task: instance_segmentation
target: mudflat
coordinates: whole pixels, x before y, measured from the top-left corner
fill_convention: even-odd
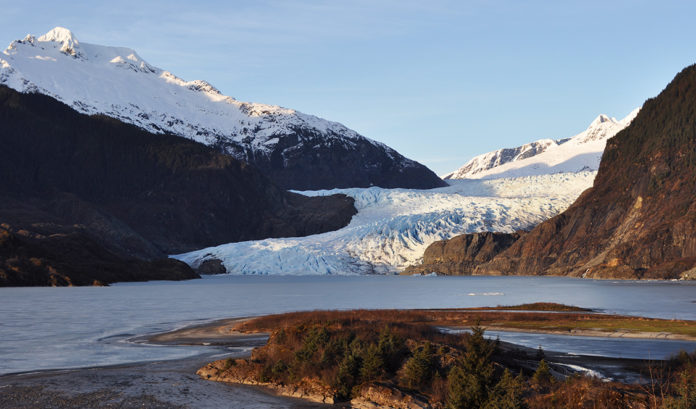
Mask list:
[[[240,319],[216,321],[212,323],[185,328],[167,333],[152,335],[148,343],[174,345],[211,345],[208,352],[193,357],[182,359],[74,369],[40,371],[5,375],[0,376],[0,408],[53,408],[62,409],[85,408],[204,408],[237,407],[256,409],[278,409],[282,408],[305,409],[326,408],[327,406],[310,403],[297,399],[275,396],[258,387],[238,385],[230,385],[206,381],[196,375],[196,370],[208,362],[215,359],[248,357],[252,347],[264,345],[267,337],[261,334],[247,335],[220,331]],[[142,337],[138,342],[146,342]]]

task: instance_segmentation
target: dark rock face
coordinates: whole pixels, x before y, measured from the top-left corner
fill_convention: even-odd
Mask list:
[[[151,261],[125,257],[109,251],[88,233],[79,228],[63,228],[61,233],[57,233],[47,236],[23,229],[17,230],[4,223],[0,228],[0,286],[58,286],[81,285],[103,285],[117,281],[180,280],[200,277],[184,263],[171,259],[162,259]]]
[[[200,274],[205,275],[209,275],[226,274],[227,270],[222,263],[222,261],[218,259],[209,259],[204,261],[200,264],[196,270]]]
[[[475,274],[566,275],[591,278],[689,278],[696,263],[696,65],[682,70],[657,98],[649,99],[631,125],[609,140],[593,187],[582,194],[574,204],[563,213],[539,225],[491,261],[477,267]]]
[[[509,234],[504,233],[483,232],[456,236],[448,240],[437,241],[426,248],[421,265],[408,267],[403,274],[428,274],[434,272],[445,275],[471,275],[479,264],[488,261],[501,252],[509,247],[525,233],[517,232]]]
[[[107,251],[125,259],[153,260],[171,254],[228,242],[274,237],[299,236],[334,230],[347,224],[356,212],[352,198],[342,195],[310,198],[281,190],[252,167],[203,145],[173,135],[155,135],[107,117],[82,115],[52,98],[38,94],[22,94],[0,85],[0,176],[0,223],[7,223],[16,230],[25,230],[46,236],[65,233],[72,234],[71,226],[79,230],[76,241],[86,237]],[[33,241],[39,247],[47,241]]]
[[[292,134],[278,135],[279,141],[269,154],[256,150],[252,145],[233,145],[229,142],[219,145],[220,149],[252,164],[279,186],[286,189],[303,190],[378,186],[385,188],[408,188],[425,189],[446,186],[446,183],[426,167],[419,163],[406,158],[386,145],[371,142],[365,138],[349,139],[338,134],[332,135],[305,128],[297,127]]]

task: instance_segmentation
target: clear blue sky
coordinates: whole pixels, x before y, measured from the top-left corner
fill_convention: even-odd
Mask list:
[[[696,4],[686,1],[469,1],[405,0],[311,1],[307,0],[183,1],[0,1],[0,42],[4,45],[29,33],[39,35],[58,25],[70,28],[81,42],[132,47],[146,60],[187,80],[204,79],[239,100],[277,104],[344,123],[364,135],[383,142],[441,174],[456,168],[475,155],[502,147],[510,147],[541,138],[564,138],[582,131],[599,112],[620,118],[663,89],[678,71],[696,61]]]

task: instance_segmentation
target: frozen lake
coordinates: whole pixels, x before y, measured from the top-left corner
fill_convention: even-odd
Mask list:
[[[182,282],[125,283],[107,287],[39,288],[0,288],[0,374],[41,369],[77,367],[177,358],[194,355],[201,351],[195,347],[168,347],[135,345],[125,341],[132,336],[162,331],[214,319],[314,309],[390,308],[443,308],[510,305],[531,302],[555,302],[599,309],[605,312],[665,318],[696,319],[696,282],[671,282],[601,281],[561,278],[524,277],[303,276],[220,276]],[[664,355],[660,342],[649,346],[642,346],[647,358]],[[536,347],[539,340],[531,341]]]

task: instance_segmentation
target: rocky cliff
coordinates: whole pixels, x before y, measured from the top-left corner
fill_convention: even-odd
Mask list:
[[[15,239],[31,244],[32,250],[18,253],[34,259],[41,246],[75,248],[74,244],[56,245],[39,237],[70,237],[70,243],[81,242],[100,247],[88,261],[82,258],[86,253],[66,251],[64,265],[90,264],[99,267],[99,254],[109,253],[123,261],[160,259],[170,254],[227,242],[274,237],[298,236],[323,232],[345,226],[356,212],[352,199],[342,195],[311,198],[287,192],[277,187],[253,167],[198,143],[174,135],[150,133],[108,117],[83,115],[50,97],[39,94],[22,94],[0,85],[0,176],[0,223],[5,223]],[[24,276],[14,268],[6,268],[0,284],[20,285],[14,278]],[[33,279],[24,284],[32,285],[38,282]],[[20,231],[28,231],[26,235],[15,235]],[[130,280],[132,273],[120,277]]]
[[[648,100],[631,124],[608,141],[593,187],[584,192],[571,207],[561,214],[539,225],[489,262],[476,267],[476,274],[564,275],[592,278],[686,278],[693,275],[696,257],[696,65],[682,70],[657,97]]]
[[[456,236],[450,239],[435,242],[426,248],[421,265],[410,266],[402,274],[429,274],[433,272],[445,275],[471,275],[477,266],[490,260],[495,256],[512,245],[524,232],[508,233],[481,232]]]

